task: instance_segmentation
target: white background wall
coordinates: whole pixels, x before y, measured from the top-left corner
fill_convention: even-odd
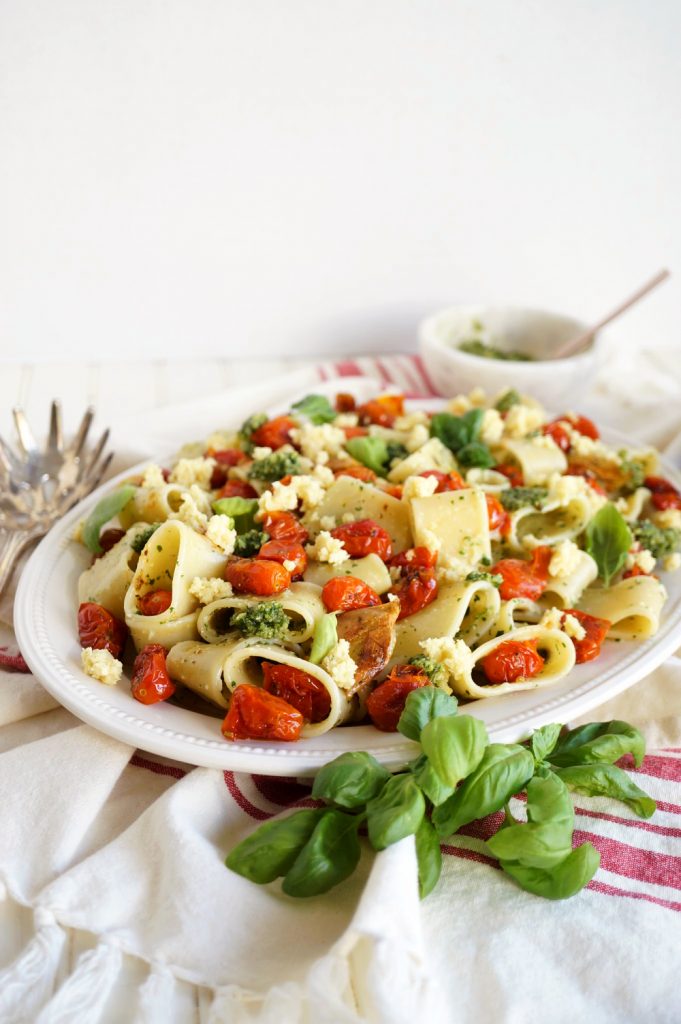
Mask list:
[[[419,316],[440,304],[470,300],[506,300],[555,308],[584,316],[597,314],[664,264],[678,277],[623,321],[618,333],[623,344],[679,346],[681,263],[681,76],[678,57],[681,5],[673,0],[244,0],[4,0],[0,5],[0,356],[12,360],[244,355],[409,348]]]

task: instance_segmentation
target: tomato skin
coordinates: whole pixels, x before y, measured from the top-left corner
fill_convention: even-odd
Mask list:
[[[390,567],[398,567],[404,570],[427,568],[433,568],[437,560],[437,552],[431,552],[427,547],[419,546],[404,551],[393,556],[390,560]]]
[[[285,701],[300,712],[304,719],[311,723],[317,723],[327,718],[331,708],[331,700],[328,692],[320,681],[313,676],[292,666],[269,662],[262,662],[265,691]]]
[[[540,672],[544,664],[544,660],[536,649],[536,641],[516,641],[510,640],[504,642],[482,659],[480,666],[491,684],[510,683],[531,678]]]
[[[221,488],[216,499],[236,497],[240,497],[248,499],[257,498],[257,491],[246,481],[236,479],[232,480],[227,480]]]
[[[356,426],[350,426],[342,428],[347,440],[357,437],[366,436],[368,435],[368,430],[366,427]]]
[[[366,582],[351,576],[339,576],[329,580],[322,589],[322,600],[328,612],[343,612],[377,605],[382,602],[379,596]]]
[[[582,663],[590,661],[599,656],[602,643],[612,625],[610,621],[573,609],[567,609],[564,613],[576,617],[587,633],[582,640],[573,639],[576,655],[576,663]]]
[[[78,611],[78,620],[79,640],[82,648],[89,647],[98,650],[106,649],[113,657],[118,658],[125,644],[128,632],[125,623],[115,618],[105,607],[93,602],[85,602],[80,604]]]
[[[153,616],[163,614],[169,608],[172,603],[172,592],[165,589],[159,589],[138,597],[137,603],[139,613],[146,616]]]
[[[659,578],[652,573],[647,573],[639,565],[634,565],[630,568],[625,570],[622,574],[622,579],[626,579],[641,576],[649,576],[655,579]]]
[[[532,600],[537,600],[545,590],[548,580],[548,568],[552,555],[551,549],[546,546],[541,546],[534,549],[531,560],[527,561],[519,559],[502,559],[491,568],[489,572],[501,575],[503,579],[499,589],[500,595],[503,600],[509,600],[515,597],[526,597]]]
[[[285,561],[295,563],[294,569],[287,568],[293,578],[302,576],[307,566],[307,554],[301,544],[274,539],[268,541],[263,544],[256,558],[275,561],[283,565]]]
[[[567,414],[562,418],[568,421],[577,432],[594,440],[600,439],[600,432],[592,420],[585,416],[573,414]]]
[[[460,475],[454,471],[447,473],[437,470],[427,470],[418,475],[426,478],[433,477],[437,479],[438,485],[435,493],[440,493],[458,490],[467,488],[468,486]]]
[[[390,428],[397,417],[402,415],[404,410],[404,395],[384,395],[367,402],[357,408],[361,424],[375,424]]]
[[[225,579],[232,584],[234,590],[261,596],[269,596],[280,593],[289,588],[291,581],[291,574],[277,561],[262,559],[242,559],[238,558],[228,564],[225,570]]]
[[[674,493],[678,491],[673,484],[665,478],[654,476],[649,476],[644,478],[644,486],[654,494],[657,493]]]
[[[353,412],[356,407],[356,401],[353,395],[348,393],[338,393],[336,396],[335,406],[337,413],[346,413]]]
[[[334,476],[337,478],[341,476],[348,476],[370,483],[374,482],[377,478],[376,473],[368,467],[362,465],[358,463],[357,465],[350,465],[344,466],[334,471]]]
[[[434,570],[427,568],[408,573],[397,585],[393,587],[391,592],[399,598],[400,604],[400,612],[398,616],[398,621],[410,616],[421,610],[437,598],[438,584]]]
[[[398,499],[402,499],[403,493],[403,489],[402,485],[398,484],[388,484],[381,487],[386,493]]]
[[[250,440],[253,445],[259,447],[269,447],[275,450],[285,444],[290,443],[290,431],[296,427],[296,422],[291,417],[284,415],[268,421],[251,434]]]
[[[493,470],[507,477],[512,487],[519,487],[524,485],[524,478],[522,472],[518,466],[510,463],[502,463],[493,467]]]
[[[236,448],[216,450],[210,447],[205,454],[206,458],[212,458],[222,466],[231,467],[235,466],[245,460],[245,453],[241,450]]]
[[[308,532],[295,515],[287,511],[277,511],[266,514],[262,522],[262,530],[273,539],[294,543],[305,544],[309,538]]]
[[[669,491],[661,493],[653,493],[651,500],[653,504],[658,510],[673,509],[681,509],[681,495],[675,491]]]
[[[500,501],[493,495],[489,494],[485,494],[485,498],[487,506],[489,527],[490,531],[498,530],[502,536],[508,534],[510,528],[511,522],[509,513],[505,510]]]
[[[607,496],[607,492],[601,485],[595,473],[591,467],[584,462],[569,460],[568,467],[566,475],[579,476],[585,479],[593,491],[603,496]]]
[[[223,735],[229,740],[250,739],[280,740],[290,742],[298,740],[304,723],[303,714],[289,703],[257,686],[242,683],[233,690],[229,709],[221,727]]]
[[[366,703],[367,712],[374,726],[383,732],[395,732],[409,693],[416,689],[431,685],[429,677],[421,670],[409,665],[398,665],[393,669],[388,678],[375,689],[369,696]]]
[[[373,520],[366,519],[340,525],[331,531],[332,536],[342,541],[351,558],[360,558],[372,553],[376,554],[386,562],[392,554],[392,541],[386,530]]]
[[[564,452],[570,451],[571,443],[570,438],[566,430],[561,424],[559,420],[556,420],[544,425],[541,429],[542,434],[546,436],[550,436],[558,447]]]
[[[148,644],[138,653],[133,666],[133,674],[131,682],[131,688],[132,696],[141,703],[149,705],[165,700],[172,696],[176,689],[175,685],[168,675],[166,665],[166,652],[162,645],[156,644]]]
[[[101,533],[99,539],[99,543],[102,550],[102,554],[106,553],[114,547],[125,535],[125,531],[117,528],[109,528]],[[95,557],[101,557],[101,554]]]

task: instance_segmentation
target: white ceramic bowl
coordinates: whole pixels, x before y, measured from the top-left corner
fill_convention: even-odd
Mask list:
[[[596,372],[603,358],[603,340],[599,334],[583,353],[554,361],[549,355],[560,346],[587,326],[576,319],[544,311],[516,307],[456,306],[439,311],[422,322],[419,329],[420,349],[428,374],[440,392],[447,397],[479,387],[493,395],[509,387],[530,394],[549,408],[563,406],[566,400],[582,391]],[[479,357],[460,351],[458,344],[475,337],[504,351],[517,350],[534,357],[533,361],[510,361]]]

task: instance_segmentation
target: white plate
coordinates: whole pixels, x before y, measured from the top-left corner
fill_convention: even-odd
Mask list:
[[[76,622],[77,578],[90,561],[87,551],[70,540],[76,525],[104,493],[147,463],[148,459],[103,485],[55,526],[39,545],[22,573],[15,604],[15,628],[20,649],[34,674],[55,698],[82,720],[129,745],[192,764],[222,769],[292,777],[306,777],[343,751],[366,750],[392,769],[414,756],[415,745],[397,733],[384,734],[370,726],[348,726],[296,744],[277,743],[227,742],[221,737],[219,719],[169,704],[146,706],[134,701],[124,679],[117,687],[107,687],[89,678],[81,669]],[[552,687],[469,703],[465,710],[484,721],[493,740],[507,742],[525,738],[533,729],[552,721],[566,722],[591,710],[649,674],[681,644],[681,572],[664,578],[669,594],[658,635],[646,641],[606,643],[598,660],[575,667],[568,677]],[[328,394],[349,390],[347,377],[315,387],[315,391]],[[617,433],[603,431],[605,442],[634,445]],[[439,408],[443,404],[438,399],[413,402],[414,407]],[[680,483],[681,476],[669,463],[663,463],[665,475]],[[366,381],[360,389],[366,396]]]

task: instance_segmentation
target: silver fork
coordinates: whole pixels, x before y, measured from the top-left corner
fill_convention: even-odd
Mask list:
[[[16,452],[0,436],[0,594],[9,581],[18,557],[28,544],[43,536],[57,520],[98,485],[113,457],[113,452],[104,455],[110,432],[106,429],[92,449],[85,448],[95,409],[88,407],[74,437],[68,445],[64,444],[60,404],[56,400],[51,403],[49,432],[44,451],[39,448],[24,413],[18,407],[12,411],[18,439]]]

